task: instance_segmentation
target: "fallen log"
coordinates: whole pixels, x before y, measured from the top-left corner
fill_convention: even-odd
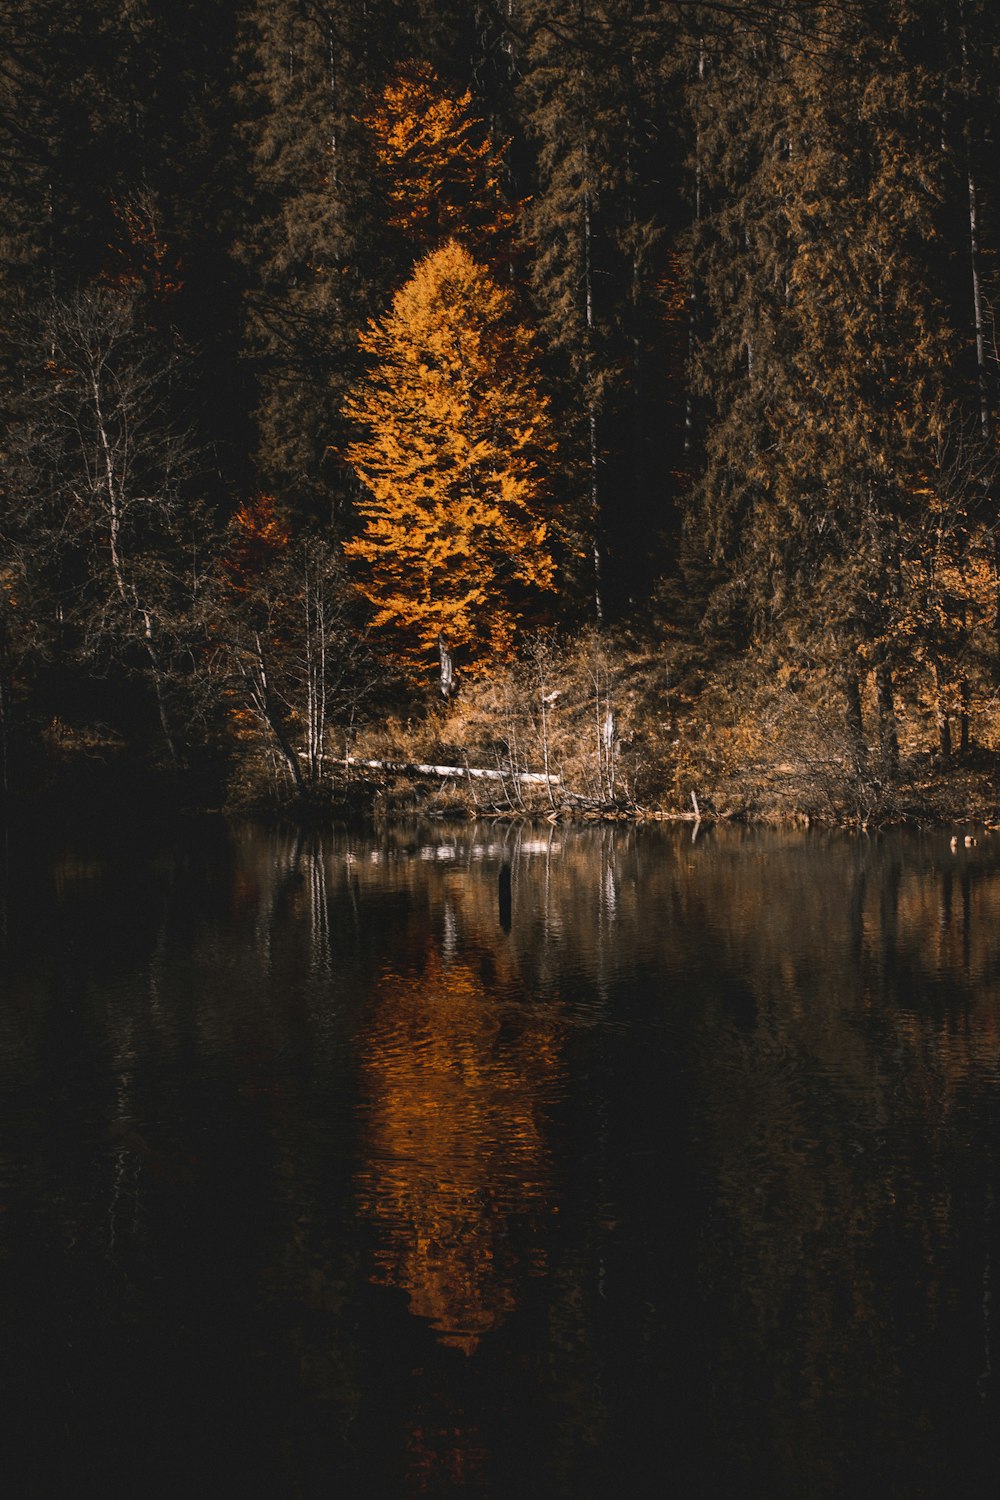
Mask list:
[[[335,764],[383,771],[395,774],[435,776],[446,778],[497,781],[513,781],[523,784],[533,784],[557,786],[561,785],[561,776],[541,773],[516,773],[493,769],[447,766],[348,757],[335,760]]]

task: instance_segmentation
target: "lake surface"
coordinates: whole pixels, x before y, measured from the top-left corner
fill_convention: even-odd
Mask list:
[[[951,852],[948,832],[851,835],[628,826],[544,830],[491,826],[315,835],[212,823],[180,831],[173,840],[12,853],[4,909],[0,1063],[0,1463],[10,1495],[656,1497],[993,1497],[1000,1494],[997,1322],[1000,1318],[1000,837]]]

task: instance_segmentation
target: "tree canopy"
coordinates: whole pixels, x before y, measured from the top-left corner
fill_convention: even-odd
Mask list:
[[[366,430],[345,454],[366,489],[357,507],[366,527],[344,550],[361,565],[361,588],[376,607],[375,626],[390,627],[412,659],[427,661],[442,640],[471,664],[511,654],[517,624],[538,591],[552,588],[555,575],[544,516],[545,465],[554,451],[546,401],[535,374],[531,336],[516,319],[511,295],[454,240],[422,259],[382,319],[372,321],[360,341],[372,364],[346,404],[347,413]]]
[[[947,755],[989,737],[1000,666],[1000,557],[997,498],[1000,15],[994,5],[725,0],[520,0],[508,5],[432,0],[159,1],[15,0],[1,26],[0,336],[0,566],[8,611],[0,628],[0,756],[9,730],[28,761],[52,721],[98,722],[186,764],[195,734],[224,743],[231,687],[219,641],[248,641],[246,599],[218,581],[249,495],[273,495],[290,550],[268,576],[282,588],[308,552],[309,582],[294,587],[359,639],[373,620],[385,667],[407,663],[406,695],[443,645],[470,669],[508,658],[531,623],[639,633],[690,697],[766,658],[839,712],[862,759],[876,748],[888,776],[909,741]],[[309,610],[293,608],[258,655],[295,683]],[[70,343],[85,310],[91,353],[114,344],[94,383]],[[287,738],[311,719],[295,706],[275,715]],[[104,431],[110,467],[98,468],[93,435]]]

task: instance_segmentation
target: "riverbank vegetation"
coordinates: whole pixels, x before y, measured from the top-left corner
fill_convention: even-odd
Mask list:
[[[0,762],[5,799],[18,807],[116,782],[193,805],[288,803],[569,815],[797,816],[863,824],[915,816],[996,819],[1000,801],[1000,548],[997,541],[998,13],[983,0],[785,0],[772,6],[668,0],[268,0],[138,0],[133,6],[16,0],[0,33],[3,142],[0,403]]]

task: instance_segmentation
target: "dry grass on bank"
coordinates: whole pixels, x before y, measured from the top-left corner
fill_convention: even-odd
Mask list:
[[[704,810],[717,817],[757,821],[784,821],[790,818],[867,827],[901,821],[995,821],[999,819],[997,709],[991,689],[971,695],[972,748],[966,755],[941,756],[932,683],[918,665],[897,675],[897,709],[900,758],[898,770],[891,774],[881,762],[875,731],[877,712],[871,677],[863,683],[862,706],[868,751],[861,767],[846,727],[842,695],[827,675],[796,670],[763,652],[749,653],[707,681],[679,721],[675,785],[688,781],[696,788]]]
[[[439,810],[451,805],[475,811],[516,814],[595,809],[635,810],[659,799],[664,750],[670,735],[664,663],[591,633],[568,644],[549,634],[534,637],[520,662],[489,677],[467,678],[452,702],[436,704],[423,719],[402,723],[394,719],[356,734],[351,753],[359,759],[442,764],[490,771],[492,778],[444,782],[439,788],[425,789],[425,797]],[[519,779],[527,773],[550,780],[529,784]]]
[[[898,702],[901,761],[898,776],[884,774],[873,742],[861,771],[845,727],[842,698],[822,672],[792,669],[764,652],[747,654],[702,678],[681,674],[678,656],[662,643],[637,644],[591,631],[570,641],[545,633],[530,640],[519,662],[487,677],[466,678],[448,704],[428,693],[425,709],[409,718],[374,721],[331,737],[331,755],[408,766],[423,764],[490,771],[491,779],[433,776],[332,765],[339,802],[438,816],[691,816],[694,796],[702,816],[751,821],[802,821],[870,827],[901,820],[1000,822],[992,700],[973,696],[974,753],[942,761],[926,674],[900,674]],[[280,767],[264,753],[253,764],[245,759],[233,783],[236,803],[267,801],[281,781]],[[866,727],[877,720],[870,681],[862,698]],[[523,782],[525,772],[551,781]]]

